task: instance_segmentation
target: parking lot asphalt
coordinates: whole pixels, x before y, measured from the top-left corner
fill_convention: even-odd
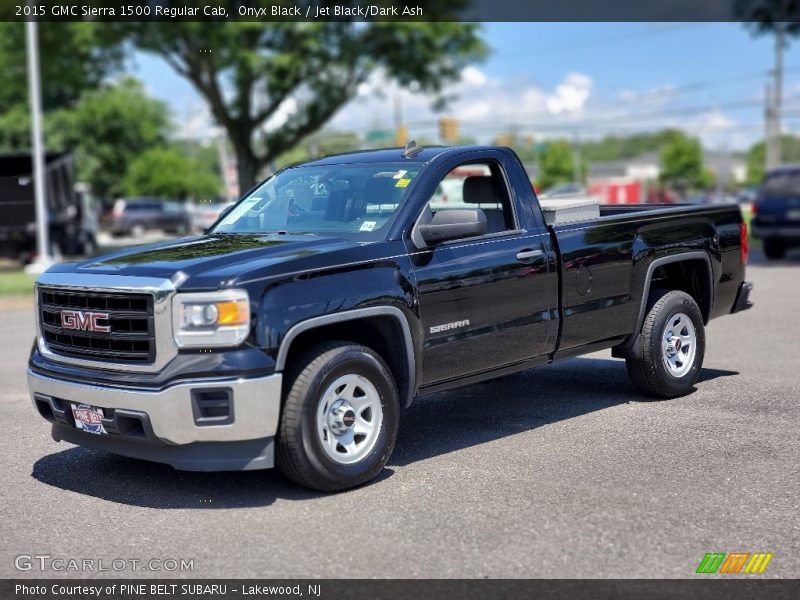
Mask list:
[[[763,577],[798,577],[800,568],[800,259],[796,256],[770,265],[757,255],[747,273],[755,285],[753,310],[713,321],[708,327],[705,366],[695,392],[681,399],[647,402],[629,384],[623,362],[603,352],[459,390],[421,398],[403,414],[398,444],[387,468],[376,482],[346,493],[326,496],[297,488],[275,471],[236,473],[191,473],[53,442],[47,424],[36,414],[26,393],[25,368],[34,328],[31,308],[0,310],[0,406],[2,410],[0,489],[3,517],[0,521],[0,577],[177,576],[212,577],[691,577],[706,552],[771,552],[774,556]],[[113,560],[193,559],[193,571],[148,571],[142,564],[119,571],[84,571],[16,570],[19,555],[47,555],[53,558],[103,560],[107,569]]]

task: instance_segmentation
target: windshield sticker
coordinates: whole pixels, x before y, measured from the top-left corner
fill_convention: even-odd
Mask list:
[[[375,227],[376,223],[375,221],[364,221],[361,225],[359,229],[361,231],[373,231]]]
[[[403,188],[407,187],[411,180],[410,178],[400,178],[395,185],[395,187],[399,188]]]
[[[407,170],[399,170],[398,172],[394,174],[392,178],[395,179],[401,179],[407,172]]]
[[[227,217],[220,223],[223,225],[229,225],[233,224],[247,212],[257,203],[263,199],[260,197],[250,197],[241,202],[235,209],[231,211]]]

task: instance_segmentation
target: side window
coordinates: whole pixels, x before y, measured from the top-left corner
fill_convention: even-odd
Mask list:
[[[450,171],[442,180],[429,201],[429,207],[433,214],[441,211],[459,209],[482,209],[487,219],[487,234],[497,233],[516,229],[514,216],[505,180],[500,166],[493,162],[464,163]]]

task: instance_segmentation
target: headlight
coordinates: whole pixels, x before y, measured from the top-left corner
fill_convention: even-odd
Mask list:
[[[250,310],[248,296],[244,290],[224,290],[219,292],[197,293],[178,293],[173,298],[173,333],[176,344],[180,347],[227,347],[240,345],[248,336],[250,328]]]

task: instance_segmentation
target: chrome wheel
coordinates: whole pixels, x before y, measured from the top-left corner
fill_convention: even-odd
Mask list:
[[[326,390],[321,397],[317,412],[317,431],[322,447],[329,458],[341,464],[353,464],[367,456],[374,446],[379,436],[383,419],[383,413],[380,396],[375,386],[365,377],[355,374],[347,374],[336,379]]]
[[[665,328],[662,341],[663,359],[669,373],[675,377],[681,377],[689,371],[694,361],[697,343],[696,330],[690,318],[685,313],[676,313],[669,320]]]

